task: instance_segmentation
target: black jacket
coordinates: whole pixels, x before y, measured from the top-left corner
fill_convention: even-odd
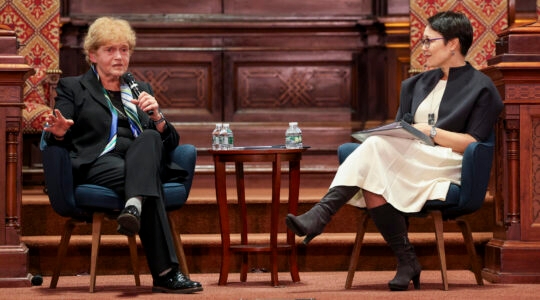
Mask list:
[[[503,103],[495,86],[490,78],[467,63],[464,67],[450,68],[447,85],[440,105],[438,118],[435,127],[450,131],[469,134],[479,141],[486,141],[493,131],[494,126],[503,107]],[[401,87],[400,106],[396,117],[396,121],[404,118],[407,113],[414,115],[420,104],[435,86],[443,75],[442,69],[434,69],[417,75],[403,81]]]
[[[55,108],[60,110],[65,119],[71,119],[75,122],[68,131],[63,141],[56,141],[49,132],[44,138],[48,144],[61,144],[69,149],[73,166],[75,171],[85,165],[93,163],[101,153],[108,142],[112,119],[111,113],[101,85],[93,71],[89,69],[87,73],[79,76],[62,78],[59,82],[56,91]],[[171,124],[167,122],[167,128],[161,135],[164,145],[164,150],[168,153],[173,150],[179,143],[179,135]],[[144,130],[155,130],[155,125],[146,113],[137,107],[138,116]],[[150,84],[139,82],[140,88],[148,93],[153,94]]]

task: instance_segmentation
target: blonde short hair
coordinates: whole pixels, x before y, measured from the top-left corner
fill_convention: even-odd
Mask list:
[[[90,64],[89,53],[96,50],[103,45],[113,42],[127,42],[129,46],[130,54],[132,54],[134,50],[136,41],[136,35],[130,24],[125,20],[112,17],[100,17],[93,22],[89,28],[83,44],[86,61]]]

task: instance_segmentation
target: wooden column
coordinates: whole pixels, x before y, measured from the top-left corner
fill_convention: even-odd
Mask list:
[[[487,281],[506,283],[540,283],[540,9],[536,9],[539,19],[536,23],[518,27],[511,27],[500,35],[497,41],[497,55],[489,61],[489,66],[483,71],[490,76],[497,86],[505,104],[504,110],[497,128],[497,142],[494,174],[496,183],[495,192],[495,212],[496,228],[493,238],[486,246],[485,267],[482,274]]]
[[[33,73],[31,67],[25,64],[23,56],[17,55],[17,42],[15,32],[4,26],[0,25],[0,215],[2,219],[0,223],[0,288],[9,287],[31,286],[31,276],[28,272],[28,249],[25,244],[21,242],[21,201],[22,187],[21,183],[22,169],[22,136],[21,132],[22,114],[22,90],[25,79]]]

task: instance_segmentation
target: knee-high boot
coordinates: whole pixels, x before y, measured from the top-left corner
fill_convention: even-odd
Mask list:
[[[303,242],[305,244],[309,243],[314,237],[322,233],[326,224],[330,221],[332,216],[358,192],[361,188],[354,186],[335,186],[329,190],[325,196],[307,212],[301,215],[297,216],[290,214],[287,215],[286,220],[287,227],[299,236],[306,236]]]
[[[391,291],[400,291],[407,290],[410,282],[412,279],[415,289],[420,289],[420,280],[421,266],[417,259],[414,249],[408,239],[406,217],[399,211],[387,203],[383,205],[369,210],[368,211],[376,226],[394,253],[397,258],[397,272],[394,278],[388,284]]]

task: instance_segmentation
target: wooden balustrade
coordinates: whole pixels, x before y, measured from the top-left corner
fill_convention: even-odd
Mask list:
[[[32,277],[28,272],[28,249],[25,244],[21,242],[21,205],[22,185],[21,181],[22,167],[21,159],[22,155],[22,134],[21,130],[22,118],[22,109],[24,105],[22,101],[22,90],[25,79],[33,73],[31,67],[25,64],[23,57],[16,54],[18,46],[15,32],[4,26],[0,26],[0,155],[0,208],[1,219],[0,224],[0,288],[5,287],[30,286]]]
[[[540,9],[538,9],[539,19],[536,23],[523,26],[513,26],[498,37],[497,44],[497,54],[483,71],[490,76],[499,90],[505,105],[498,127],[495,169],[495,212],[496,228],[492,240],[487,244],[483,277],[492,282],[515,283],[540,283],[540,191],[540,162],[539,158],[540,146]]]

